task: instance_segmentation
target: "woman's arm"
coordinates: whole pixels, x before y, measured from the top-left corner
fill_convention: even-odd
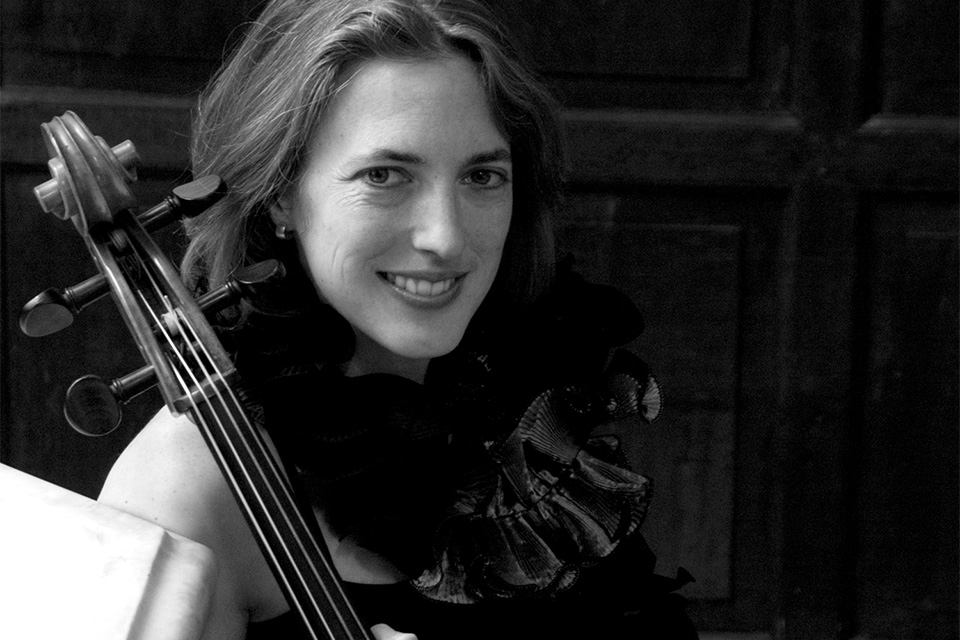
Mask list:
[[[186,417],[176,417],[163,409],[133,440],[114,465],[99,496],[99,501],[155,523],[165,528],[209,547],[217,558],[217,577],[213,599],[204,633],[203,640],[242,640],[249,619],[266,619],[282,613],[287,606],[227,485],[196,427]]]

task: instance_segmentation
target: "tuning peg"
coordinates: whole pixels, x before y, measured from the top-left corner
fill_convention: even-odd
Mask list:
[[[84,308],[108,292],[108,286],[105,278],[101,275],[96,275],[74,286],[60,291],[51,288],[37,295],[26,304],[20,314],[19,322],[21,330],[27,335],[33,337],[40,337],[52,334],[72,324],[74,317]]]
[[[52,334],[69,326],[80,311],[107,293],[109,289],[106,279],[98,274],[79,284],[61,291],[49,289],[36,296],[25,305],[19,319],[21,329],[27,336],[40,337]],[[164,201],[139,215],[138,220],[149,232],[162,227],[177,219],[194,217],[222,198],[226,191],[225,183],[219,176],[211,175],[174,188]],[[123,156],[123,145],[119,145],[113,150]],[[49,190],[45,183],[36,188],[41,191]]]
[[[229,282],[197,299],[197,303],[201,310],[208,315],[215,313],[239,301],[239,299],[252,296],[261,288],[284,277],[285,273],[283,263],[275,259],[271,259],[237,270]]]
[[[161,203],[138,215],[138,220],[148,232],[165,226],[181,218],[191,218],[201,213],[223,197],[227,191],[225,183],[219,176],[210,175],[172,189],[172,194],[167,196]]]
[[[68,389],[64,405],[64,415],[70,425],[81,434],[92,436],[102,436],[110,433],[118,427],[122,419],[122,405],[128,401],[156,384],[156,375],[152,366],[148,365],[130,374],[107,382],[95,375],[87,375],[76,380]],[[271,259],[237,271],[229,282],[219,288],[200,297],[196,302],[203,313],[210,315],[234,303],[240,298],[254,294],[257,289],[283,277],[286,271],[280,261]],[[35,308],[35,317],[46,313],[54,316],[57,308],[64,309],[71,304],[65,300],[57,304],[42,304]],[[59,295],[55,292],[44,292],[40,297],[49,294],[51,299]],[[72,314],[65,310],[67,320],[65,326],[72,321]],[[21,327],[25,323],[21,316]]]
[[[63,409],[65,418],[72,427],[81,434],[95,437],[106,435],[112,432],[120,425],[122,418],[122,405],[134,397],[154,386],[156,377],[153,367],[148,365],[132,373],[114,380],[108,383],[94,375],[83,376],[72,383],[67,392]]]

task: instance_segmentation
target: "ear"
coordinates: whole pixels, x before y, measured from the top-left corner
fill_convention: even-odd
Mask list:
[[[274,224],[278,226],[283,226],[291,230],[295,229],[292,200],[286,193],[270,206],[269,211],[270,217]]]

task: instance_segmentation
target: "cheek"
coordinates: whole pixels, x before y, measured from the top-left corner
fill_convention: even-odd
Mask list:
[[[502,247],[508,234],[511,224],[513,210],[512,199],[512,191],[500,194],[470,194],[465,201],[466,224],[474,241],[476,246],[495,248]]]
[[[495,254],[499,256],[502,252],[511,226],[512,214],[510,206],[496,212],[486,211],[477,224],[474,232],[483,251],[488,254]]]
[[[329,301],[323,290],[340,280],[337,274],[343,271],[342,263],[349,249],[349,230],[338,225],[336,219],[321,214],[321,209],[313,208],[308,215],[302,215],[298,223],[297,238],[301,264],[302,264],[318,289],[325,301]]]
[[[370,272],[369,266],[374,259],[387,253],[394,244],[394,232],[388,225],[376,224],[357,216],[338,216],[328,219],[313,219],[299,238],[301,260],[324,298],[323,290],[342,286]]]

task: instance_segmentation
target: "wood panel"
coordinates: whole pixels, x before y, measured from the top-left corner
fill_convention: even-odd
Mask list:
[[[697,2],[685,0],[612,0],[588,2],[537,0],[521,3],[504,0],[488,0],[517,36],[523,54],[547,81],[565,108],[580,109],[743,111],[786,109],[790,102],[791,0],[750,0]]]
[[[664,419],[651,427],[619,432],[635,468],[654,478],[654,503],[643,531],[659,557],[658,570],[670,575],[679,565],[691,571],[698,580],[683,592],[695,600],[692,608],[704,629],[766,629],[776,593],[776,504],[770,491],[777,480],[777,459],[770,454],[771,425],[777,423],[777,379],[769,375],[778,359],[779,229],[787,191],[774,189],[668,187],[635,189],[579,186],[560,222],[559,245],[573,252],[582,271],[593,280],[613,283],[640,303],[649,327],[633,348],[652,363],[665,388],[667,400]]]
[[[913,198],[877,193],[865,197],[863,204],[869,260],[865,270],[865,306],[869,320],[862,382],[859,389],[864,403],[857,459],[859,498],[856,506],[860,548],[857,565],[860,588],[857,599],[857,612],[864,634],[944,640],[957,637],[958,550],[956,543],[960,515],[958,426],[959,422],[958,328],[958,214],[955,200],[939,197]]]
[[[750,71],[754,3],[750,0],[651,0],[641,3],[626,0],[598,3],[584,3],[573,0],[531,0],[523,5],[507,2],[497,3],[500,15],[513,26],[516,37],[523,41],[532,61],[547,75],[628,76],[639,77],[747,79]],[[569,28],[571,15],[576,15],[580,27],[580,38],[557,37]]]
[[[78,88],[162,92],[185,95],[200,89],[218,65],[224,50],[234,41],[237,26],[253,17],[256,0],[211,0],[203,2],[186,2],[159,0],[149,3],[118,0],[4,0],[1,14],[3,53],[0,65],[4,84],[66,86]]]
[[[94,133],[113,145],[128,139],[133,139],[142,162],[141,173],[148,177],[157,173],[171,173],[184,174],[189,165],[187,145],[189,140],[191,99],[187,97],[156,95],[117,91],[81,91],[73,88],[6,85],[0,97],[0,122],[4,143],[0,148],[0,160],[11,165],[45,166],[49,156],[43,142],[39,125],[72,109]]]
[[[647,185],[732,186],[777,187],[791,185],[796,179],[802,155],[801,123],[789,113],[754,114],[714,114],[699,112],[646,112],[616,113],[594,110],[567,110],[564,117],[569,154],[570,179],[575,183],[599,186]]]
[[[956,114],[958,110],[958,63],[957,50],[959,17],[957,3],[953,0],[889,0],[883,3],[866,3],[867,17],[875,21],[869,26],[877,32],[873,43],[877,50],[874,72],[877,77],[878,112],[890,114],[935,115]]]
[[[558,240],[561,250],[572,249],[579,270],[592,281],[612,282],[642,304],[649,329],[632,348],[649,360],[666,390],[669,409],[663,422],[621,436],[636,469],[654,479],[656,498],[644,530],[659,559],[660,571],[672,575],[680,565],[697,576],[697,582],[685,591],[693,598],[726,598],[730,593],[733,481],[737,327],[739,294],[738,267],[741,242],[738,223],[719,225],[712,215],[719,204],[711,198],[683,196],[661,199],[632,194],[578,194],[560,223]],[[677,203],[688,211],[689,218],[679,221],[672,211]]]

